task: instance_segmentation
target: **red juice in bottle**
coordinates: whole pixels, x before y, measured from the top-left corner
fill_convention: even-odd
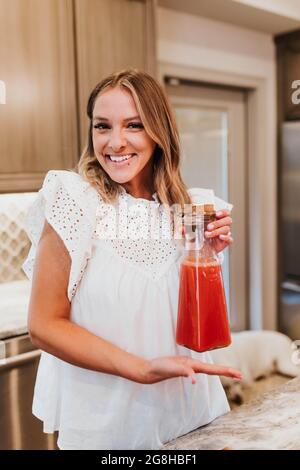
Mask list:
[[[221,266],[217,264],[197,265],[195,260],[185,259],[181,266],[180,279],[180,285],[178,309],[178,317],[176,337],[176,343],[191,349],[200,352],[227,346],[231,343],[231,339],[227,313],[226,300],[224,290]]]
[[[212,205],[205,205],[201,206],[192,204],[192,211],[185,216],[185,254],[181,262],[176,337],[176,343],[198,352],[202,352],[228,346],[231,342],[230,329],[228,319],[224,286],[220,262],[210,239],[205,238],[204,233],[209,222],[215,221],[215,213]]]

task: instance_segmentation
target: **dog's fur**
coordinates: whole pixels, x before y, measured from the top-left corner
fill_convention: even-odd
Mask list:
[[[220,365],[230,366],[238,369],[242,372],[243,378],[240,382],[226,377],[221,377],[221,381],[226,391],[228,398],[233,401],[240,404],[243,402],[243,388],[252,386],[255,380],[269,375],[275,372],[292,377],[297,377],[300,373],[300,365],[295,365],[292,361],[292,342],[288,337],[281,333],[273,331],[244,331],[237,333],[232,333],[232,342],[230,346],[226,348],[217,349],[210,352],[214,363]]]

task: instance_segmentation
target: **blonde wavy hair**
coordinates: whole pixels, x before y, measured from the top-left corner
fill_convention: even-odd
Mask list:
[[[154,188],[161,203],[170,205],[177,204],[190,204],[191,200],[180,173],[180,146],[178,130],[174,115],[164,90],[154,78],[145,72],[135,69],[127,69],[112,74],[105,78],[96,85],[90,95],[87,106],[87,114],[90,120],[87,144],[80,158],[77,168],[79,174],[96,188],[105,202],[111,203],[122,191],[119,184],[111,179],[102,167],[96,157],[94,152],[92,135],[93,127],[92,123],[94,106],[97,97],[109,89],[117,87],[123,88],[131,93],[146,132],[157,143],[153,155],[153,174]]]

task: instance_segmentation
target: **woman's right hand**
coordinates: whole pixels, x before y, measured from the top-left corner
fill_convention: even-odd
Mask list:
[[[220,375],[229,377],[235,379],[240,380],[242,379],[242,375],[240,371],[234,368],[201,362],[188,356],[168,356],[164,357],[159,357],[148,361],[147,369],[145,373],[145,378],[142,383],[151,384],[175,377],[191,377],[192,384],[196,384],[196,373],[202,373],[210,375]]]

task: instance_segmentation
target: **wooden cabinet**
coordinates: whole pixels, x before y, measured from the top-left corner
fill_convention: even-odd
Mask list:
[[[147,0],[89,0],[88,9],[86,0],[75,0],[75,21],[77,60],[78,91],[80,124],[80,140],[82,149],[86,143],[88,120],[86,116],[86,105],[90,92],[98,82],[110,73],[129,67],[139,68],[155,75],[155,26],[154,22],[155,10],[155,2]]]
[[[126,67],[138,67],[155,75],[155,14],[156,0],[0,0],[0,79],[6,83],[6,105],[0,104],[0,192],[31,191],[39,188],[46,172],[50,169],[74,168],[85,142],[87,129],[86,106],[89,93],[98,81],[108,74]]]
[[[78,155],[78,141],[76,115],[75,69],[73,31],[72,0],[0,0],[0,79],[6,83],[6,104],[0,106],[0,192],[34,190],[38,188],[46,171],[52,168],[58,169],[72,167]]]
[[[296,83],[295,82],[300,80],[300,31],[294,31],[296,32],[277,36],[275,40],[277,48],[277,61],[278,83],[278,110],[279,122],[290,120],[300,120],[300,105],[299,101],[300,95],[300,85],[299,87],[300,82]]]

